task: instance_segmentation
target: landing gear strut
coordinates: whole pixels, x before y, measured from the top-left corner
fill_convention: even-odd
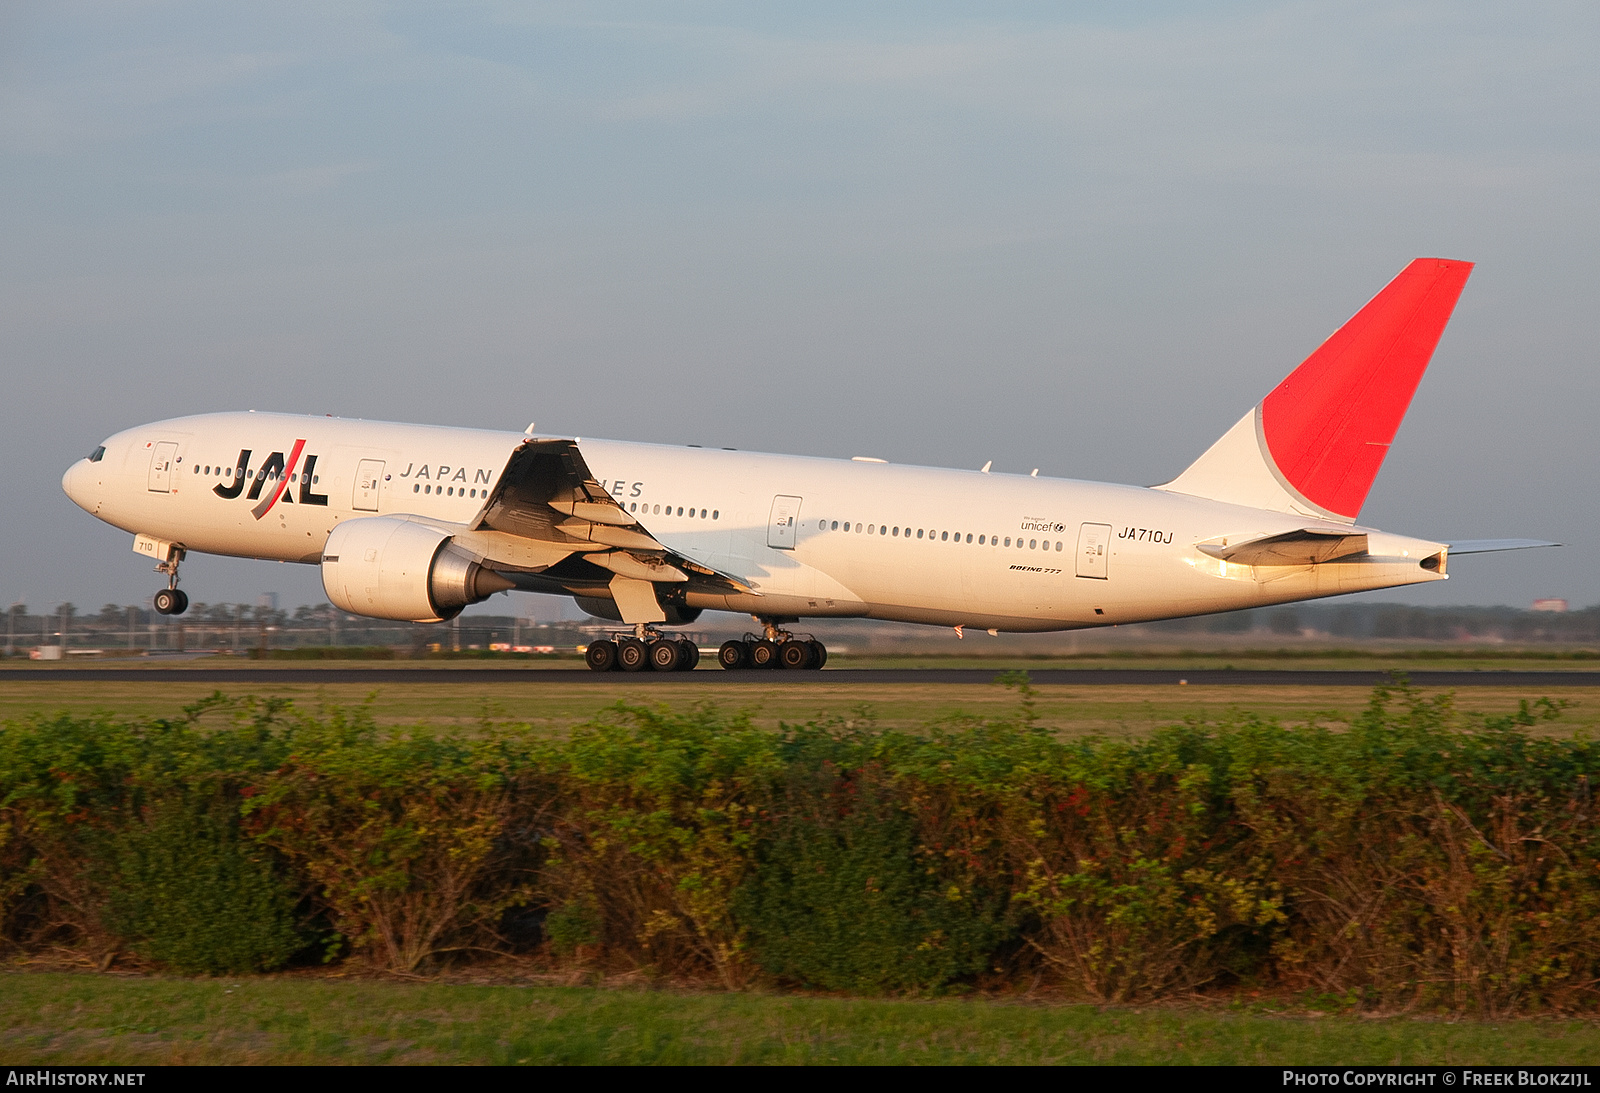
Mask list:
[[[699,659],[699,650],[696,643],[686,638],[668,636],[644,624],[637,624],[631,634],[624,632],[590,643],[585,652],[585,662],[591,670],[601,672],[614,671],[639,672],[649,670],[668,672],[693,670]]]
[[[719,664],[726,670],[761,669],[818,670],[828,660],[826,647],[814,638],[800,638],[781,628],[778,619],[756,617],[763,627],[762,636],[747,634],[743,638],[729,641],[721,646],[718,653]]]
[[[179,565],[186,555],[186,549],[176,544],[169,548],[167,558],[156,565],[156,572],[166,574],[168,578],[168,587],[157,592],[153,598],[153,606],[157,613],[164,615],[182,615],[190,605],[187,595],[177,587],[179,578]]]

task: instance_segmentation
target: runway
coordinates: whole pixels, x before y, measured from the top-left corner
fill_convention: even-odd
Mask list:
[[[600,687],[625,681],[669,688],[686,683],[724,685],[732,688],[815,683],[831,686],[858,684],[993,685],[1001,673],[1015,668],[835,669],[808,671],[702,669],[685,673],[598,673],[580,668],[494,668],[385,665],[359,668],[257,667],[41,668],[0,669],[0,681],[113,682],[251,684],[385,684],[590,684]],[[1334,670],[1128,669],[1026,669],[1033,684],[1076,686],[1344,686],[1370,688],[1391,678],[1387,672]],[[1412,684],[1428,688],[1509,687],[1530,689],[1600,687],[1600,671],[1456,671],[1424,670],[1405,673]]]

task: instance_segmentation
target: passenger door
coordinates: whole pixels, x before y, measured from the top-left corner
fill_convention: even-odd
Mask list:
[[[385,460],[364,459],[359,462],[355,479],[352,508],[357,511],[378,512],[385,464]]]
[[[802,501],[800,496],[778,495],[774,497],[770,512],[768,534],[768,546],[776,549],[793,550],[796,543],[796,525]]]
[[[170,493],[171,489],[173,468],[178,445],[174,442],[161,442],[154,445],[148,480],[148,492]]]
[[[1111,525],[1084,523],[1081,527],[1077,551],[1077,576],[1098,579],[1108,579],[1108,562]]]

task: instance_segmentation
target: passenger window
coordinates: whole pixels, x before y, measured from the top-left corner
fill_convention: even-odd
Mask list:
[[[867,531],[869,535],[875,532],[876,525],[869,524]]]
[[[973,541],[973,537],[971,533],[967,533],[965,541],[970,545]]]
[[[312,480],[313,484],[318,484],[320,481],[320,475],[313,475]]]
[[[1055,551],[1061,552],[1063,548],[1063,544],[1060,540],[1055,543]]]
[[[1006,537],[1004,541],[1004,545],[1008,548],[1011,544],[1010,537]]]
[[[680,506],[677,510],[677,515],[681,517],[684,513],[684,509]]]
[[[414,493],[418,493],[422,490],[420,484],[414,484]]]
[[[899,537],[899,526],[894,526],[892,532],[894,537]]]
[[[947,541],[949,538],[949,534],[947,531],[941,533],[941,541]]]
[[[978,535],[978,542],[980,546],[985,544],[985,535]]]
[[[833,521],[831,524],[831,530],[838,530],[840,526],[839,521]]]
[[[924,529],[917,529],[917,538],[921,540],[924,536]]]
[[[719,510],[713,510],[712,514],[712,518],[715,522],[715,520],[719,519]]]
[[[1036,549],[1037,545],[1036,540],[1029,540],[1029,549]]]

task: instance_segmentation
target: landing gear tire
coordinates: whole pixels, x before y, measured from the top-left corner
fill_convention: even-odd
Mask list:
[[[647,649],[650,668],[660,672],[672,672],[681,669],[684,658],[682,647],[678,641],[669,639],[660,639],[649,643]]]
[[[164,615],[181,615],[187,610],[189,603],[187,595],[181,590],[174,588],[158,590],[153,599],[153,606],[157,613]]]
[[[813,654],[810,669],[819,670],[826,664],[828,654],[825,645],[819,641],[812,639],[806,642],[811,648]]]
[[[779,663],[778,655],[779,651],[778,643],[765,639],[751,643],[749,655],[750,667],[758,669],[772,669],[778,667]]]
[[[615,642],[605,639],[589,643],[585,651],[585,662],[592,671],[605,672],[616,670],[618,666],[618,648]]]
[[[697,643],[688,639],[679,639],[679,644],[682,651],[682,660],[679,666],[679,671],[691,671],[695,669],[700,658],[699,648]]]
[[[737,670],[749,667],[749,644],[741,640],[731,640],[726,642],[718,650],[718,661],[721,667],[727,670]]]
[[[641,672],[650,666],[649,652],[645,643],[633,638],[627,638],[618,642],[618,662],[621,669],[626,672]]]
[[[809,668],[814,657],[810,642],[795,640],[791,640],[779,646],[778,656],[781,667],[788,670],[803,670]]]

